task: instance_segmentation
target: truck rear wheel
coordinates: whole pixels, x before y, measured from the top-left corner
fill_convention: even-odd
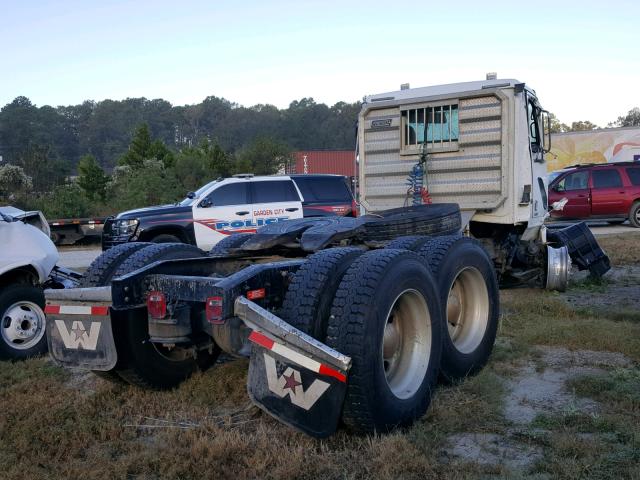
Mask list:
[[[189,377],[198,367],[206,367],[213,364],[219,353],[217,347],[210,353],[206,351],[200,351],[196,359],[190,349],[177,346],[170,348],[149,342],[147,315],[146,309],[136,309],[129,312],[119,327],[118,332],[120,338],[121,351],[117,352],[124,356],[124,367],[117,370],[117,374],[128,383],[144,388],[157,389],[173,389]],[[206,254],[193,245],[177,243],[150,244],[128,258],[115,272],[114,277],[134,271],[156,261],[174,259],[200,257]]]
[[[109,284],[117,268],[130,256],[139,250],[151,244],[143,242],[132,242],[122,244],[115,246],[104,252],[91,263],[81,280],[79,286],[82,287],[91,287],[104,286]]]
[[[499,292],[493,264],[483,247],[474,239],[457,235],[433,239],[418,252],[428,263],[437,281],[441,303],[445,313],[448,335],[444,334],[441,369],[441,375],[445,381],[450,382],[478,372],[487,362],[494,345],[498,325],[499,311]]]
[[[93,261],[90,265],[79,283],[79,287],[96,287],[109,285],[118,267],[129,257],[141,249],[152,244],[143,242],[132,242],[117,245],[104,252]],[[116,372],[123,367],[121,358],[114,369],[107,371],[102,371],[94,370],[93,373],[99,377],[110,382],[122,384],[125,383],[122,379]]]
[[[308,257],[306,263],[300,267],[294,276],[286,294],[281,313],[281,317],[291,325],[321,341],[325,340],[328,320],[331,310],[331,306],[336,291],[347,269],[364,251],[354,247],[344,247],[323,250]]]
[[[427,411],[438,378],[444,322],[436,284],[426,265],[416,253],[403,250],[382,249],[365,253],[354,261],[345,274],[336,293],[328,323],[327,345],[351,357],[352,363],[343,410],[343,421],[348,427],[361,432],[385,432],[399,426],[409,425]]]

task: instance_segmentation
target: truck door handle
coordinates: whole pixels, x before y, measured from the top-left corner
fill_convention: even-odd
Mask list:
[[[299,210],[299,208],[286,208],[285,210],[288,212],[293,212]]]
[[[246,215],[250,213],[249,211],[238,211],[240,212],[236,212],[235,211],[236,215],[242,216]]]

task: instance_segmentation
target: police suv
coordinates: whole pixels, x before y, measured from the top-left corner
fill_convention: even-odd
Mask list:
[[[326,215],[357,216],[356,204],[351,191],[348,176],[330,175],[254,176],[249,173],[210,182],[195,192],[190,192],[184,200],[172,205],[156,206],[127,211],[106,219],[102,237],[102,250],[122,243],[138,241],[163,242],[180,242],[193,244],[207,251],[221,240],[234,233],[253,233],[258,227],[288,219]]]

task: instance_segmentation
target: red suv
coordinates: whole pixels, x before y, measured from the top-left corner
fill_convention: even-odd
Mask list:
[[[633,226],[640,227],[640,162],[621,162],[617,163],[578,165],[562,171],[549,185],[549,207],[552,218],[561,219],[600,219],[615,223],[622,223],[627,218]]]

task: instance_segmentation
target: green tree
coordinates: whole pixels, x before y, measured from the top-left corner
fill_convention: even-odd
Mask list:
[[[291,153],[290,148],[282,142],[269,137],[257,137],[246,147],[239,152],[237,168],[241,167],[244,169],[249,168],[251,172],[257,175],[268,175],[277,173],[279,169],[283,167]]]
[[[99,165],[94,156],[87,154],[80,159],[78,166],[78,184],[84,192],[89,200],[93,201],[97,199],[104,200],[105,198],[105,190],[108,180],[108,178],[101,166]]]
[[[121,166],[114,169],[112,179],[107,186],[107,200],[112,208],[118,211],[129,209],[174,202],[183,196],[184,192],[174,174],[173,169],[167,169],[160,160],[145,160],[140,168],[133,168],[129,166]]]
[[[32,189],[32,178],[26,175],[23,168],[19,166],[8,164],[0,166],[0,201],[8,203],[19,201]]]
[[[570,130],[570,127],[563,123],[559,121],[559,119],[553,113],[549,113],[550,125],[550,129],[551,133],[559,133],[566,132]]]
[[[621,116],[614,122],[609,123],[609,126],[625,127],[640,126],[640,108],[636,107],[628,112],[625,116]]]
[[[40,205],[38,209],[42,210],[46,218],[50,219],[59,218],[75,218],[88,216],[92,213],[90,205],[86,198],[82,189],[76,184],[64,184],[55,187],[53,191],[44,195],[38,202]]]
[[[189,147],[185,148],[176,155],[173,170],[176,178],[185,192],[194,190],[208,182],[218,177],[231,175],[233,169],[231,157],[216,142],[204,139],[198,147]]]
[[[128,150],[125,154],[121,156],[118,162],[119,165],[127,165],[136,168],[141,168],[145,160],[161,160],[165,166],[170,166],[174,163],[174,158],[173,154],[161,140],[152,140],[148,125],[143,122],[136,130],[132,139]]]
[[[144,160],[151,158],[151,150],[152,144],[150,132],[147,124],[145,123],[139,125],[134,134],[127,152],[119,159],[118,164],[121,165],[127,165],[134,168],[138,168],[142,167]]]
[[[587,120],[583,121],[580,121],[572,122],[571,126],[568,131],[587,131],[601,128],[599,126]]]

